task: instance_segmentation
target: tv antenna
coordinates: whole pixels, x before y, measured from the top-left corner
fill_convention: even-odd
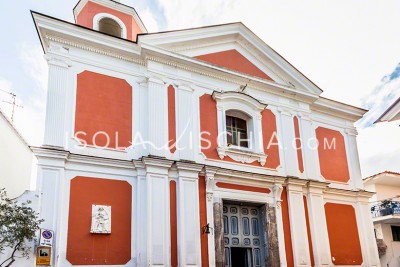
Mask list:
[[[11,101],[7,101],[3,100],[2,102],[12,105],[11,119],[11,123],[15,122],[14,121],[15,108],[18,107],[23,108],[23,106],[16,103],[16,94],[12,93],[2,89],[0,89],[0,91],[1,91],[10,95],[11,97]]]

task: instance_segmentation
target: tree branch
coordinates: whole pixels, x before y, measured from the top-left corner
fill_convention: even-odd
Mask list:
[[[12,253],[11,256],[4,261],[0,264],[0,267],[8,261],[11,260],[9,263],[10,264],[5,265],[5,267],[8,267],[12,265],[15,261],[15,254],[18,249],[20,246],[22,242],[20,242],[22,241],[18,242],[14,248]]]

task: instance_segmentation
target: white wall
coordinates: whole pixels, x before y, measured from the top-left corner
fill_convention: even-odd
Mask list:
[[[381,227],[384,241],[387,246],[387,250],[385,255],[380,258],[381,264],[382,267],[396,267],[400,266],[400,242],[396,241],[393,241],[393,239],[391,229],[391,224],[381,224]],[[400,224],[393,224],[398,226]]]
[[[26,244],[29,248],[28,254],[29,258],[29,259],[24,258],[20,258],[22,253],[18,252],[16,254],[16,261],[11,265],[14,267],[14,266],[19,267],[30,267],[35,266],[35,262],[36,244],[33,242],[27,242]],[[20,195],[17,199],[18,203],[22,203],[28,201],[26,200],[31,200],[31,204],[29,206],[35,210],[38,210],[39,198],[35,191],[27,191]],[[13,249],[11,248],[6,248],[4,252],[0,254],[0,263],[1,263],[8,258],[11,254]]]
[[[19,135],[0,111],[0,188],[6,188],[9,198],[15,198],[23,194],[25,190],[29,190],[31,183],[33,153],[28,146]]]
[[[400,201],[400,198],[394,198],[394,196],[399,196],[400,194],[400,187],[392,185],[390,185],[376,184],[375,186],[377,201],[386,199],[391,198],[395,201]]]

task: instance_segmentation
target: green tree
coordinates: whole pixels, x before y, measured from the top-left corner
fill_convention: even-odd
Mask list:
[[[36,232],[40,229],[40,225],[44,220],[39,219],[38,215],[29,205],[31,201],[27,201],[19,204],[16,200],[7,199],[7,194],[5,189],[0,189],[0,253],[4,254],[6,248],[11,248],[11,253],[4,261],[0,263],[0,267],[9,267],[15,262],[16,258],[29,258],[30,252],[30,248],[27,244],[27,242],[31,242],[36,240]]]

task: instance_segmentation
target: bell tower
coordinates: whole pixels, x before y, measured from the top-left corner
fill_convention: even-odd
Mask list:
[[[106,34],[120,38],[127,39],[133,41],[137,41],[137,35],[141,33],[147,33],[147,30],[136,11],[134,8],[123,4],[118,0],[80,0],[74,8],[73,10],[76,24],[99,31]]]

